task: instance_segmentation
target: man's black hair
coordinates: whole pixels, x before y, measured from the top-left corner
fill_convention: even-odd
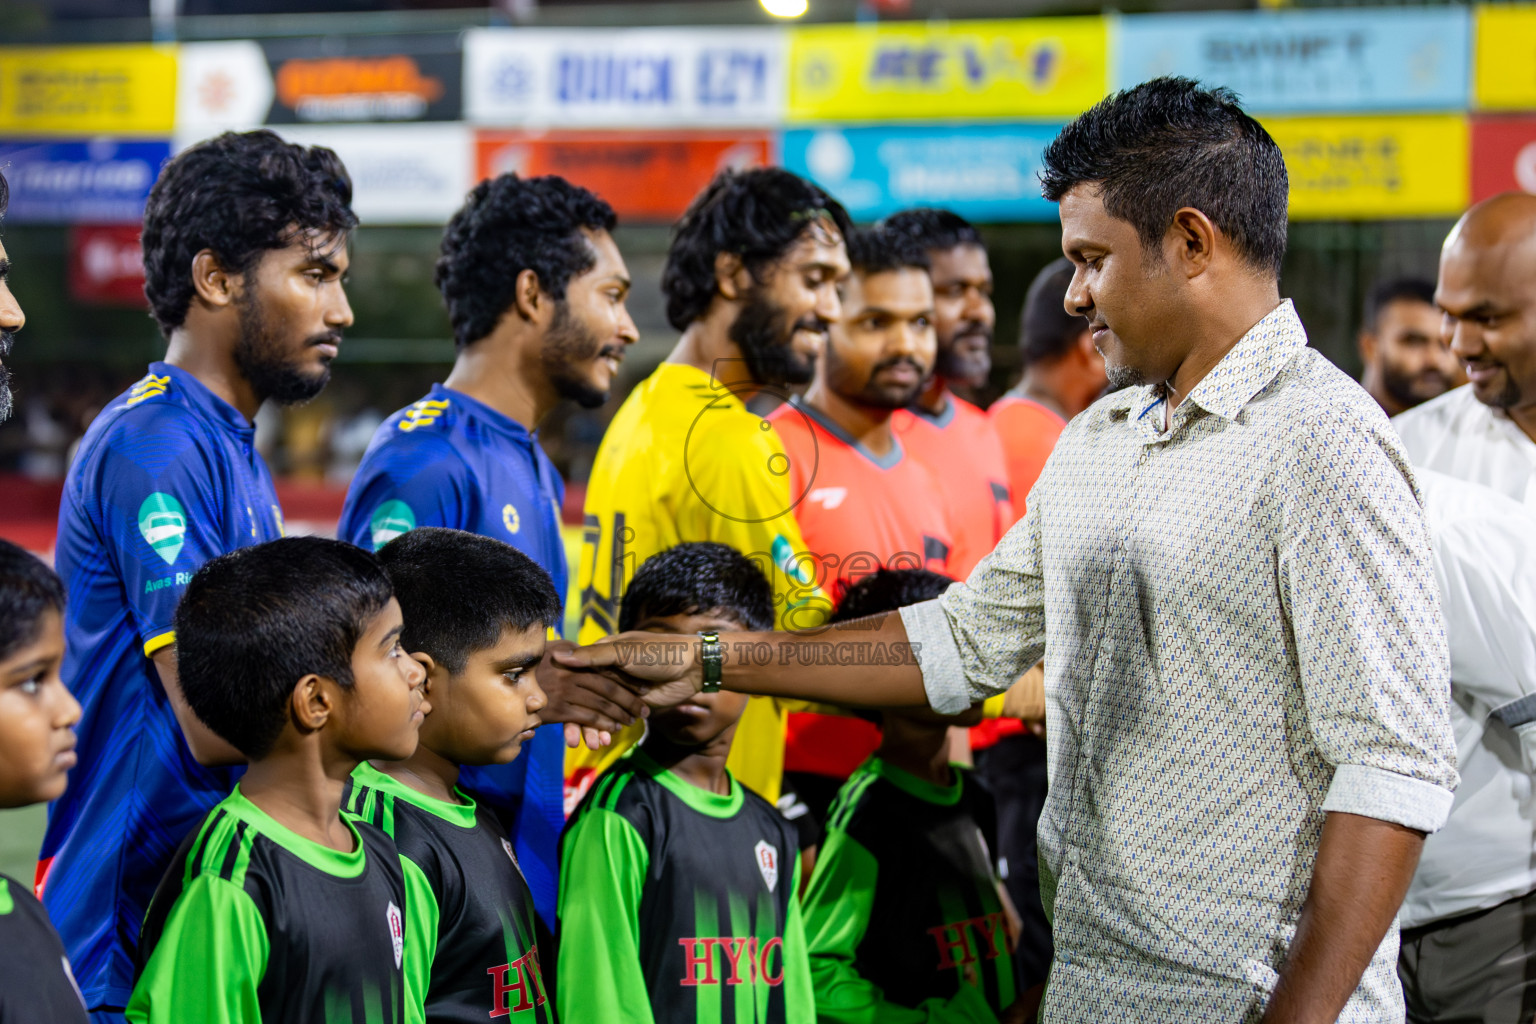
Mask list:
[[[860,274],[869,275],[910,268],[928,271],[931,265],[927,249],[913,237],[881,225],[870,228],[856,229],[848,235],[846,243],[851,267]]]
[[[1362,325],[1365,330],[1374,331],[1377,327],[1381,312],[1391,303],[1404,300],[1435,306],[1436,282],[1418,277],[1406,276],[1378,281],[1368,293],[1363,310]]]
[[[1088,327],[1087,318],[1067,313],[1064,304],[1064,299],[1074,273],[1073,264],[1063,256],[1049,264],[1038,273],[1029,287],[1021,315],[1020,345],[1025,365],[1052,361],[1066,355],[1077,343]]]
[[[45,563],[14,543],[0,539],[0,659],[8,658],[18,650],[37,639],[42,620],[49,610],[62,613],[65,601],[65,592],[60,578]]]
[[[668,322],[680,332],[706,313],[717,292],[715,265],[719,253],[735,253],[756,282],[762,282],[766,272],[817,222],[828,218],[846,239],[852,224],[843,206],[817,186],[779,167],[722,171],[692,202],[675,227],[662,280]]]
[[[1286,247],[1288,180],[1281,150],[1264,128],[1240,108],[1236,95],[1225,87],[1209,88],[1184,77],[1161,77],[1109,96],[1067,125],[1044,150],[1043,197],[1055,203],[1077,185],[1095,185],[1109,215],[1135,225],[1145,251],[1157,254],[1175,213],[1184,206],[1202,211],[1225,235],[1247,264],[1278,276]]]
[[[879,226],[914,238],[927,252],[945,251],[964,245],[984,246],[980,232],[966,219],[949,210],[929,207],[919,207],[901,211],[881,221]]]
[[[631,631],[642,619],[677,615],[714,614],[737,621],[747,631],[771,631],[774,621],[772,591],[767,578],[755,563],[730,546],[714,542],[692,542],[680,544],[650,557],[642,564],[622,596],[618,631]]]
[[[245,548],[209,560],[193,575],[175,613],[178,677],[189,707],[209,728],[254,761],[268,754],[287,721],[287,705],[299,680],[310,673],[329,678],[346,687],[353,685],[352,658],[362,636],[392,596],[390,583],[375,555],[340,541],[306,536],[285,538]]]
[[[889,612],[939,597],[955,582],[952,578],[930,570],[917,568],[897,569],[881,568],[850,585],[845,591],[830,621],[841,622]]]
[[[166,163],[150,193],[145,211],[142,238],[146,293],[154,318],[166,336],[184,322],[195,293],[191,264],[198,251],[211,250],[225,269],[237,275],[250,271],[264,254],[310,236],[316,244],[346,236],[358,223],[351,208],[352,182],[340,158],[329,148],[292,145],[267,129],[241,133],[226,133],[191,147]]]
[[[377,552],[400,603],[405,624],[401,640],[408,652],[425,652],[452,674],[462,672],[473,654],[494,646],[507,629],[523,631],[535,626],[546,628],[560,624],[562,603],[549,574],[524,553],[504,542],[459,530],[442,528],[417,528],[395,538]]]
[[[523,179],[510,173],[478,183],[445,228],[434,280],[443,296],[459,349],[490,334],[515,299],[517,276],[527,268],[536,274],[541,290],[557,302],[565,298],[569,281],[594,266],[597,256],[582,230],[612,232],[618,220],[611,206],[593,193],[554,175]]]
[[[8,182],[3,173],[4,172],[0,172],[0,217],[4,216],[8,209],[9,193],[9,187]]]

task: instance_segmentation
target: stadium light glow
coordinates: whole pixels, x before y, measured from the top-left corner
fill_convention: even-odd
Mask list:
[[[804,15],[808,9],[808,0],[759,0],[760,4],[768,14],[780,18],[795,18]]]

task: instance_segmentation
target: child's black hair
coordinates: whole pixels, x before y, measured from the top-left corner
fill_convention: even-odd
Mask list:
[[[955,582],[952,578],[930,570],[915,568],[897,569],[881,568],[848,587],[830,621],[836,623],[892,611],[936,598]]]
[[[619,624],[620,632],[632,630],[642,618],[711,613],[735,620],[748,631],[765,631],[773,629],[773,601],[770,583],[755,563],[732,547],[714,542],[691,542],[678,545],[651,557],[641,566],[622,597]]]
[[[494,646],[507,629],[522,631],[536,625],[548,628],[559,624],[563,607],[549,574],[524,553],[501,541],[458,530],[442,528],[421,528],[408,531],[377,551],[400,604],[405,623],[402,641],[408,651],[427,653],[451,674],[461,673],[474,652]]]
[[[63,613],[65,593],[61,580],[46,564],[16,544],[0,539],[0,659],[6,658],[37,638],[43,616],[50,610]]]
[[[313,673],[352,686],[352,657],[360,638],[393,595],[388,578],[373,554],[343,542],[316,537],[290,537],[246,548],[212,559],[195,573],[177,607],[175,622],[179,682],[190,707],[208,727],[254,761],[268,754],[286,722],[286,706],[299,679]]]

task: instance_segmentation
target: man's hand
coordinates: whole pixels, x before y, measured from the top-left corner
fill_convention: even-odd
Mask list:
[[[1043,662],[1037,662],[1005,692],[1002,716],[1030,722],[1043,722],[1045,714],[1044,675]]]
[[[575,643],[561,640],[548,642],[544,658],[537,671],[538,680],[549,701],[540,716],[545,722],[564,723],[567,746],[574,747],[584,739],[588,747],[595,750],[612,742],[611,735],[649,713],[640,696],[608,675],[595,671],[575,671],[555,659],[556,652],[577,650]]]
[[[563,648],[552,651],[558,664],[576,672],[602,672],[622,678],[642,696],[646,705],[665,708],[679,705],[701,690],[703,680],[702,666],[698,658],[700,639],[695,636],[682,636],[635,631],[604,638],[592,645],[574,649]],[[729,673],[733,655],[726,643],[725,670]]]

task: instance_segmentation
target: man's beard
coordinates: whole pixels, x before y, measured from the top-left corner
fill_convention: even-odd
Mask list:
[[[829,389],[849,401],[866,407],[895,410],[911,405],[923,388],[928,376],[923,367],[907,356],[895,356],[881,361],[871,368],[867,378],[862,382],[855,382],[847,365],[837,356],[835,347],[829,343],[826,349],[826,382]],[[877,377],[882,371],[904,362],[916,370],[916,380],[912,385],[898,388],[881,386],[875,382]]]
[[[1107,382],[1106,393],[1116,392],[1125,388],[1145,385],[1147,381],[1142,371],[1133,367],[1122,365],[1112,365],[1106,361],[1105,366],[1105,373]]]
[[[746,301],[729,329],[729,337],[740,349],[754,381],[760,384],[777,386],[806,384],[814,378],[815,356],[805,356],[793,350],[792,339],[796,330],[802,329],[821,332],[826,337],[827,322],[813,313],[791,325],[786,311],[775,303],[759,288],[755,288],[746,295]]]
[[[956,327],[954,334],[947,343],[940,345],[935,364],[935,374],[953,382],[972,387],[980,387],[986,383],[991,368],[990,347],[992,340],[992,331],[979,321],[965,321]],[[963,350],[958,346],[962,338],[968,339],[976,334],[985,337],[985,346],[978,351]]]
[[[541,362],[558,396],[572,401],[586,409],[598,408],[607,401],[610,392],[598,389],[580,374],[577,367],[594,359],[612,356],[623,359],[623,345],[604,345],[595,333],[572,316],[567,301],[556,302],[554,317],[541,349]]]
[[[1436,397],[1450,389],[1453,383],[1442,374],[1432,371],[1416,375],[1398,372],[1395,366],[1383,363],[1381,367],[1381,383],[1384,390],[1392,399],[1405,408],[1410,408]],[[1500,397],[1509,394],[1510,388],[1506,388]],[[1518,398],[1518,391],[1513,397]]]
[[[6,421],[12,414],[14,406],[14,400],[11,388],[12,376],[8,367],[0,362],[0,422]],[[8,331],[0,331],[0,358],[9,357],[14,341],[14,335]]]
[[[259,300],[243,299],[238,308],[240,336],[233,354],[236,367],[257,396],[263,400],[270,399],[282,405],[301,404],[315,398],[325,387],[330,377],[329,360],[317,376],[306,375],[294,359],[285,359],[284,340],[270,327]],[[320,343],[340,344],[341,331],[334,330],[305,340],[300,352]]]

